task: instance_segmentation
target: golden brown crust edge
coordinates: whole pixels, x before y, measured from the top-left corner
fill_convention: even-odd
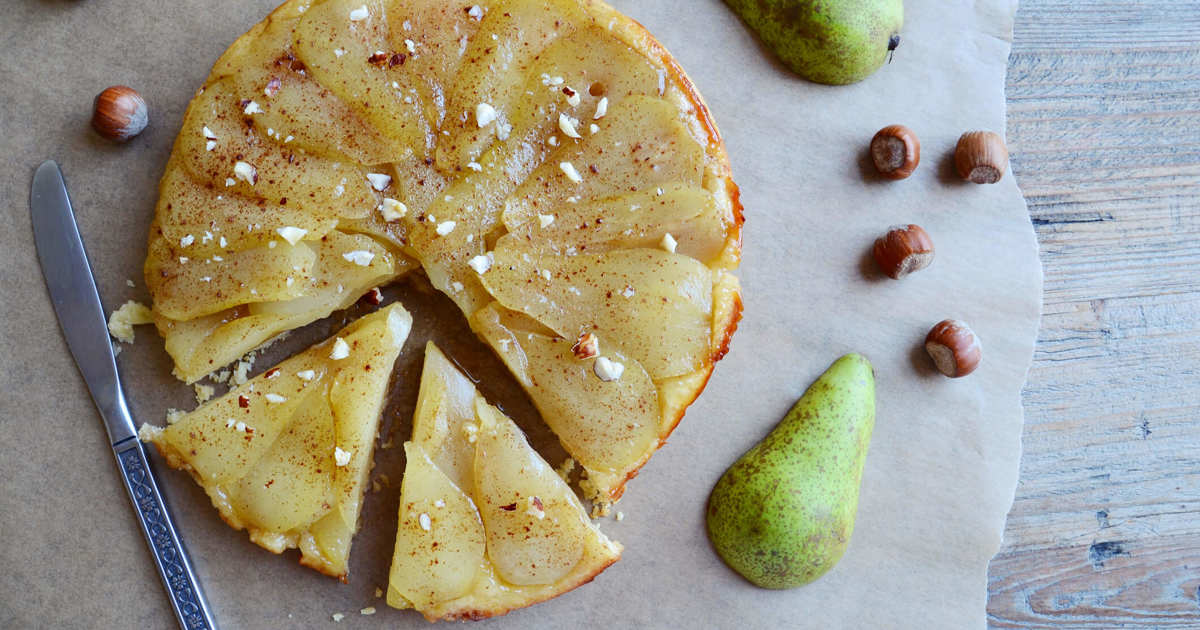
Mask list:
[[[543,599],[524,605],[499,608],[494,610],[471,609],[454,612],[438,617],[426,617],[427,620],[433,622],[441,620],[448,621],[476,621],[505,615],[510,612],[552,599],[567,593],[594,580],[596,576],[620,559],[620,551],[612,557],[595,567],[591,572],[582,574],[570,582],[562,589]]]

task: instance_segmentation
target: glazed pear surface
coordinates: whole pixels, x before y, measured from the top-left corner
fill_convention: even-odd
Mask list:
[[[407,459],[387,601],[392,607],[417,609],[428,619],[481,619],[546,600],[587,582],[619,558],[621,546],[605,537],[590,520],[571,488],[529,445],[520,429],[500,411],[487,403],[471,382],[432,343],[427,345],[412,439],[404,444]]]
[[[188,471],[210,498],[223,520],[236,529],[247,529],[252,541],[278,554],[289,548],[301,549],[301,563],[325,574],[346,579],[351,540],[358,527],[358,519],[392,367],[411,328],[411,315],[396,303],[352,323],[329,339],[285,361],[160,429],[146,424],[140,432],[143,440],[153,443],[171,467]]]

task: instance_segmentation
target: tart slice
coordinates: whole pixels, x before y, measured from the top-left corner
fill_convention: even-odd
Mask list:
[[[477,392],[474,386],[431,342],[427,347],[411,442],[404,443],[407,459],[387,601],[394,608],[414,608],[428,619],[482,619],[547,600],[587,582],[618,559],[622,548],[593,526],[572,490],[530,446],[517,426]]]
[[[253,542],[276,553],[299,546],[302,564],[344,580],[347,573],[350,545],[357,523],[381,413],[393,365],[412,325],[411,315],[396,303],[352,323],[328,340],[297,355],[162,428],[144,425],[139,435],[155,445],[170,466],[188,471],[209,495],[220,515],[232,528],[247,529]]]

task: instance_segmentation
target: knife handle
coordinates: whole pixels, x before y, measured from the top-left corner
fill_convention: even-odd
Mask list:
[[[175,528],[140,441],[135,437],[113,446],[127,491],[137,511],[144,535],[156,561],[160,576],[168,593],[180,627],[186,630],[215,630],[215,625],[185,549]]]

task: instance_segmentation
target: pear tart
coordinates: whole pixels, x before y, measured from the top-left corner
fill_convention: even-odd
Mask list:
[[[596,529],[568,484],[531,448],[515,424],[478,394],[472,383],[430,342],[426,352],[411,441],[404,443],[407,459],[387,601],[394,608],[414,608],[431,621],[442,619],[477,619],[498,615],[554,597],[587,582],[619,558],[621,547]]]
[[[500,0],[454,3],[437,0],[289,0],[225,51],[188,108],[163,179],[145,267],[155,318],[179,377],[191,383],[281,334],[346,307],[372,288],[419,269],[458,306],[481,338],[503,359],[586,475],[583,486],[591,499],[610,503],[675,426],[725,351],[742,309],[735,270],[740,256],[741,211],[721,139],[698,93],[670,56],[641,26],[597,0]]]
[[[411,317],[400,305],[391,305],[352,323],[331,338],[282,363],[162,428],[144,424],[139,435],[153,444],[172,467],[188,471],[204,489],[224,520],[235,529],[247,529],[253,542],[276,553],[299,546],[302,563],[328,575],[345,580],[351,539],[354,535],[392,367],[411,328]]]

